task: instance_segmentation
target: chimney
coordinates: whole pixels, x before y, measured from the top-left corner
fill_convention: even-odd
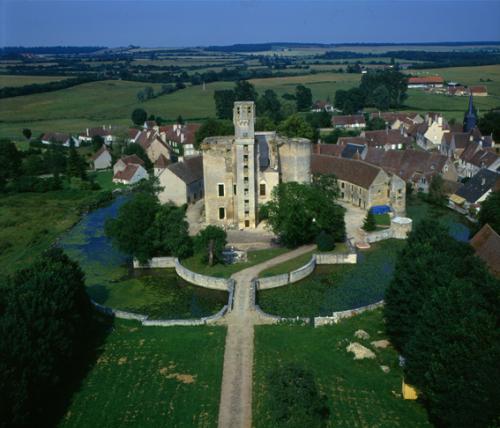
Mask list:
[[[484,186],[486,181],[485,178],[482,178],[481,182],[481,186]]]
[[[441,126],[443,125],[443,118],[440,114],[440,116],[438,116],[438,120],[436,121],[438,121],[438,125]]]

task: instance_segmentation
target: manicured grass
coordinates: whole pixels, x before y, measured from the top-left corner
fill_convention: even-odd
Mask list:
[[[276,257],[289,251],[287,248],[271,248],[269,249],[257,250],[248,252],[246,262],[231,264],[227,265],[223,264],[217,264],[213,266],[208,266],[203,260],[201,255],[195,255],[187,259],[182,260],[183,265],[192,271],[206,275],[217,277],[228,278],[234,273]]]
[[[225,338],[225,329],[221,327],[141,327],[139,323],[116,320],[112,331],[107,338],[95,365],[83,381],[80,389],[72,398],[71,404],[59,424],[59,428],[128,427],[217,427],[217,422]]]
[[[267,377],[270,371],[290,363],[295,363],[312,372],[321,393],[327,396],[330,413],[326,426],[343,428],[358,427],[430,427],[425,410],[419,403],[401,399],[402,370],[398,365],[397,353],[391,348],[376,350],[369,343],[373,340],[386,339],[381,311],[377,310],[344,321],[334,326],[316,328],[293,326],[256,326],[255,331],[254,386],[253,391],[253,421],[255,428],[274,428],[278,425],[272,420],[269,407],[268,382]],[[345,348],[352,341],[357,341],[372,349],[376,355],[375,359],[353,361],[353,353],[348,353]],[[367,331],[371,336],[369,340],[354,339],[353,333],[359,329]],[[386,374],[381,370],[380,365],[388,365],[391,371]]]
[[[60,239],[60,244],[68,255],[78,261],[85,274],[88,293],[97,302],[114,308],[147,315],[155,319],[197,318],[217,313],[227,302],[227,292],[211,290],[189,284],[178,277],[173,269],[153,269],[137,270],[131,269],[131,259],[114,247],[104,234],[104,226],[106,219],[115,216],[126,197],[121,197],[113,204],[92,212]]]
[[[317,266],[312,274],[299,282],[281,287],[260,291],[257,296],[259,305],[265,312],[288,317],[302,316],[307,317],[322,315],[328,315],[335,311],[352,309],[379,301],[383,298],[385,290],[391,279],[397,255],[401,248],[405,245],[405,241],[395,240],[387,240],[372,244],[370,249],[358,253],[358,264],[326,265]]]
[[[0,87],[16,87],[23,86],[31,84],[39,84],[62,80],[68,78],[64,76],[42,76],[12,75],[0,75]]]
[[[374,215],[376,224],[378,226],[390,226],[391,220],[389,214],[385,213],[387,214],[378,214]]]
[[[95,193],[90,191],[63,190],[44,193],[25,193],[9,195],[0,197],[0,268],[1,274],[10,274],[20,268],[25,267],[29,264],[43,251],[49,248],[60,235],[78,221],[80,215],[79,206],[89,200]]]
[[[113,175],[113,170],[103,170],[101,171],[96,171],[91,173],[91,175],[94,179],[96,183],[98,183],[103,190],[111,190],[123,188],[127,188],[127,186],[123,184],[117,184],[112,181]]]
[[[303,266],[310,261],[312,256],[317,250],[314,250],[303,254],[295,258],[291,259],[267,269],[262,271],[259,275],[259,277],[267,277],[287,273],[295,270]]]

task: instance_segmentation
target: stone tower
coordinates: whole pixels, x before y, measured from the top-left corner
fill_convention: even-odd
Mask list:
[[[257,152],[255,142],[254,124],[255,120],[255,105],[253,101],[240,101],[234,103],[233,114],[233,121],[235,129],[235,141],[234,139],[236,187],[235,191],[238,226],[240,229],[256,227],[257,219],[256,186],[256,182],[258,167]]]

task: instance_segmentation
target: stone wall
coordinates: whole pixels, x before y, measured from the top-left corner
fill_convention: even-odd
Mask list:
[[[357,264],[357,253],[355,252],[353,253],[345,253],[339,254],[325,253],[321,253],[315,254],[316,260],[316,265],[333,264]]]
[[[317,317],[314,318],[314,327],[336,324],[341,320],[357,315],[366,311],[372,310],[383,306],[384,302],[383,300],[369,305],[350,310],[343,311],[333,312],[331,316]]]
[[[135,269],[148,268],[175,268],[175,263],[177,259],[176,257],[153,257],[148,263],[144,264],[140,264],[140,262],[136,259],[133,260],[133,266]]]
[[[392,238],[397,239],[407,239],[408,234],[412,231],[412,221],[410,218],[402,217],[395,217],[391,219],[391,224],[390,228],[378,231],[367,233],[365,239],[367,243],[372,243]]]
[[[231,279],[222,278],[218,278],[200,274],[191,271],[185,267],[176,259],[175,264],[176,272],[180,277],[189,282],[195,285],[207,288],[219,290],[228,291],[231,284],[235,281]]]
[[[291,272],[290,273],[290,277],[289,282],[292,283],[297,282],[303,279],[309,275],[314,271],[316,264],[316,257],[317,256],[313,255],[308,263],[300,268]]]

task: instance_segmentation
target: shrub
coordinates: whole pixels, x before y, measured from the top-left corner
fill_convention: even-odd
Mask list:
[[[376,222],[375,217],[372,211],[373,210],[369,210],[364,220],[363,227],[362,225],[363,230],[364,230],[368,232],[375,231],[376,229]]]
[[[322,231],[317,235],[316,239],[316,243],[319,251],[332,251],[335,247],[335,241],[332,235],[324,231]]]

